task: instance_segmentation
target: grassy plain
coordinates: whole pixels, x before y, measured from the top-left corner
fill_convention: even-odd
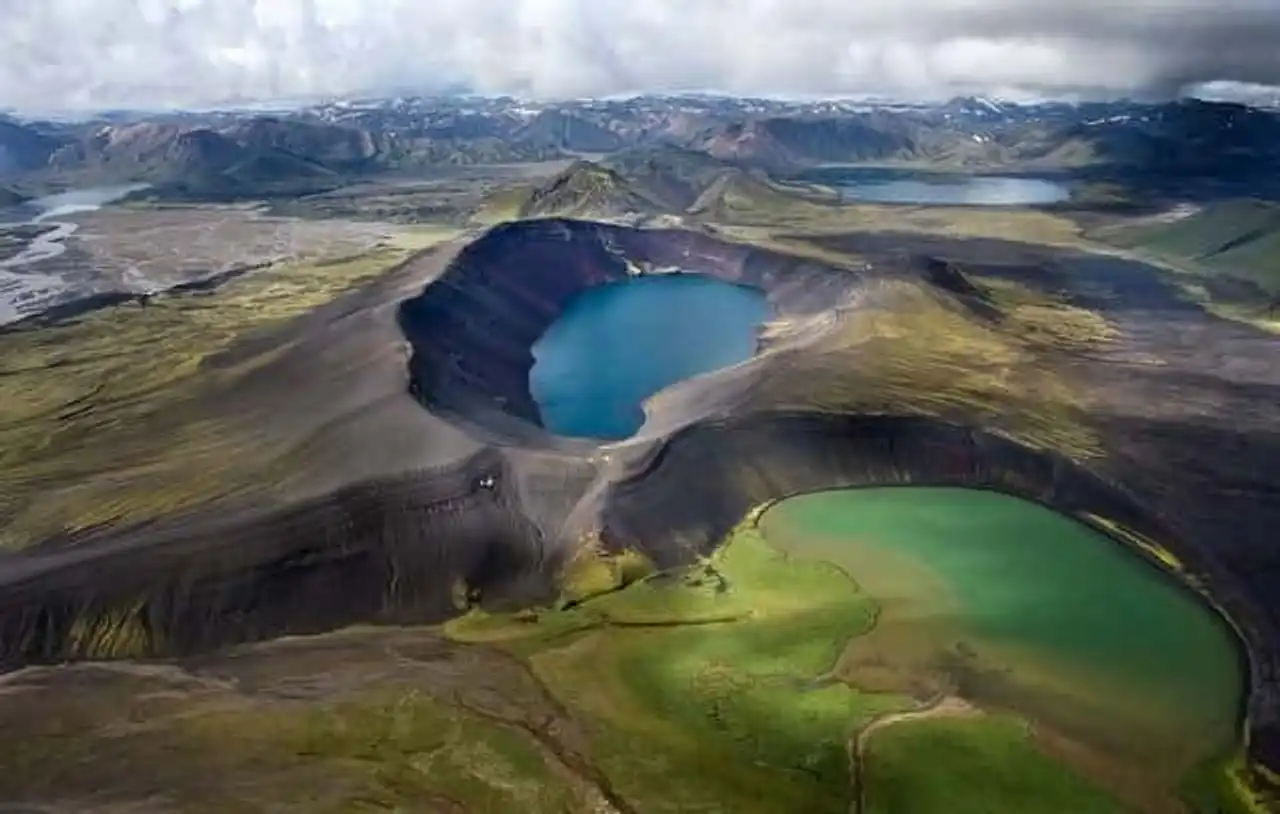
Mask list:
[[[938,207],[899,205],[825,203],[775,192],[771,196],[743,200],[739,206],[727,208],[717,223],[724,224],[724,231],[752,240],[769,240],[788,233],[897,232],[940,235],[963,238],[990,238],[1057,246],[1079,247],[1084,243],[1079,226],[1069,219],[1048,211],[1033,209],[995,209],[988,207]]]

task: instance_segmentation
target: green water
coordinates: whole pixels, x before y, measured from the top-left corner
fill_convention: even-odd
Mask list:
[[[852,490],[808,495],[783,502],[764,515],[763,528],[769,542],[790,554],[825,559],[843,568],[878,600],[887,600],[885,613],[906,613],[906,623],[950,624],[964,642],[1000,655],[989,666],[1005,670],[1012,681],[1068,675],[1062,686],[1084,686],[1114,697],[1098,701],[1110,725],[1139,737],[1139,716],[1160,722],[1148,735],[1166,742],[1150,744],[1152,749],[1169,747],[1182,754],[1226,748],[1233,738],[1243,683],[1236,643],[1225,623],[1192,593],[1109,538],[1039,505],[998,494],[964,489],[911,487]],[[899,595],[877,598],[875,588]],[[904,562],[916,577],[903,579]],[[880,571],[892,569],[897,577],[887,579]]]

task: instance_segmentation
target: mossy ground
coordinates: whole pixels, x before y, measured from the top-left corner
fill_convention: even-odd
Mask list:
[[[1099,313],[1067,303],[1062,297],[1035,290],[1028,285],[1004,279],[972,275],[974,279],[1003,315],[1005,329],[1033,348],[1055,351],[1084,351],[1115,340],[1119,334],[1118,330]]]
[[[1126,809],[1092,783],[1069,772],[1036,748],[1024,723],[1001,714],[976,717],[923,719],[890,726],[871,739],[864,765],[867,802],[864,814],[989,814],[993,812],[1017,812],[1021,814],[1062,814],[1066,812],[1088,812],[1092,814],[1122,814]]]
[[[1275,308],[1271,301],[1262,299],[1242,300],[1224,299],[1213,295],[1202,281],[1197,281],[1193,272],[1185,265],[1179,267],[1166,260],[1164,266],[1174,268],[1186,277],[1180,281],[1182,289],[1190,299],[1200,304],[1206,311],[1222,318],[1242,322],[1272,333],[1280,333],[1280,309]]]
[[[1280,294],[1280,205],[1268,201],[1243,199],[1215,202],[1178,218],[1158,217],[1098,230],[1097,237],[1106,242],[1166,259],[1186,263],[1193,270],[1207,276],[1219,275],[1252,282],[1271,295]]]
[[[529,623],[476,615],[448,625],[452,637],[488,641],[503,640],[529,662],[540,679],[586,725],[596,763],[639,811],[846,811],[849,802],[848,739],[854,727],[881,712],[910,703],[904,699],[863,697],[844,686],[820,681],[835,662],[846,641],[871,625],[873,608],[840,571],[823,565],[788,563],[753,532],[743,530],[722,552],[688,574],[657,576]]]
[[[465,694],[434,696],[406,681],[387,682],[385,664],[366,688],[307,699],[306,691],[249,693],[188,675],[146,676],[101,671],[76,693],[55,683],[43,688],[39,678],[17,683],[19,692],[46,705],[41,717],[23,718],[6,698],[0,708],[8,735],[0,753],[0,795],[8,802],[60,803],[84,810],[120,811],[145,800],[184,814],[231,811],[256,812],[591,812],[597,794],[590,784],[577,777],[519,721],[482,712],[482,696],[468,703]]]
[[[1186,293],[1208,311],[1226,319],[1237,320],[1274,333],[1280,333],[1280,316],[1275,305],[1280,301],[1280,205],[1269,201],[1241,199],[1214,202],[1185,212],[1129,220],[1096,228],[1088,235],[1103,244],[1118,247],[1177,275]]]
[[[1276,788],[1276,778],[1263,768],[1251,764],[1242,750],[1223,759],[1209,762],[1186,779],[1180,791],[1195,811],[1213,812],[1213,814],[1264,814],[1275,810],[1276,800],[1260,792],[1261,788]]]
[[[1004,321],[985,320],[941,295],[913,282],[885,283],[840,315],[837,326],[803,350],[783,352],[787,358],[770,377],[770,387],[760,395],[776,407],[937,416],[980,426],[997,427],[1031,446],[1057,450],[1080,460],[1101,455],[1100,439],[1089,423],[1087,389],[1072,380],[1055,361],[1063,355],[1087,349],[1092,343],[1108,341],[1113,333],[1103,318],[1027,292],[1002,292],[999,296],[1017,300]]]
[[[380,276],[415,249],[452,237],[448,230],[424,230],[367,255],[281,265],[233,280],[210,294],[159,295],[148,306],[126,305],[94,312],[58,325],[19,327],[0,336],[0,547],[20,547],[47,536],[109,523],[139,521],[186,508],[208,499],[268,485],[276,476],[271,466],[280,453],[253,437],[239,417],[209,406],[219,394],[233,391],[238,380],[268,359],[259,356],[232,367],[209,368],[203,363],[254,330],[267,330]]]

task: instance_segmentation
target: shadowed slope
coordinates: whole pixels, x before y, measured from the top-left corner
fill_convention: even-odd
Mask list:
[[[612,546],[643,551],[660,564],[673,564],[707,552],[754,507],[787,497],[834,488],[879,484],[954,485],[993,489],[1039,502],[1068,514],[1097,513],[1153,539],[1162,539],[1164,530],[1128,496],[1058,453],[1035,450],[994,434],[926,418],[842,415],[818,412],[770,412],[700,424],[677,433],[647,457],[632,462],[633,473],[611,485],[603,514],[604,537]],[[646,509],[654,505],[667,507],[660,515]]]
[[[278,512],[226,517],[200,514],[130,530],[112,531],[70,547],[37,549],[0,560],[0,665],[68,659],[173,655],[239,642],[328,630],[358,621],[440,621],[483,596],[523,591],[526,602],[538,598],[533,585],[544,568],[541,536],[519,511],[500,455],[487,451],[448,469],[356,485]]]

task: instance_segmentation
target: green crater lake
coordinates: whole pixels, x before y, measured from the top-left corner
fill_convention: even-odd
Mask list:
[[[973,700],[1013,710],[1065,737],[1162,772],[1184,773],[1236,746],[1243,679],[1239,647],[1227,624],[1197,596],[1117,542],[1080,523],[1033,503],[991,492],[953,488],[894,487],[827,492],[788,499],[768,511],[760,522],[767,541],[787,554],[829,562],[843,569],[880,608],[876,629],[851,643],[839,668],[856,684],[860,677],[902,691],[929,676],[945,675]]]

